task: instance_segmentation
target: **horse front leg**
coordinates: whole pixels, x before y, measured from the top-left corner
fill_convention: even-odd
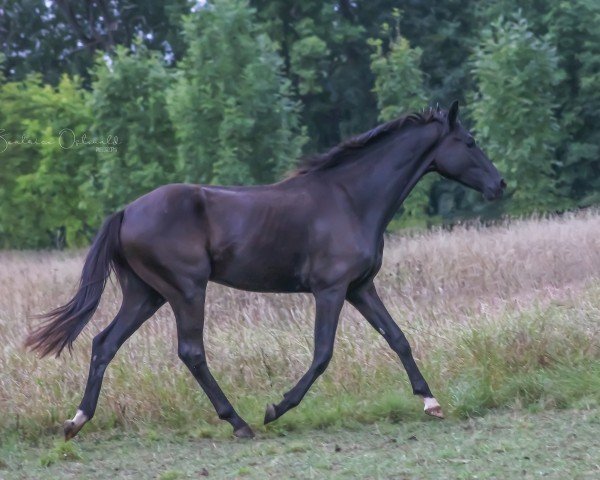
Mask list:
[[[308,370],[293,388],[284,395],[284,399],[277,405],[271,404],[267,405],[264,421],[265,425],[275,420],[292,408],[298,405],[316,379],[325,371],[332,357],[336,331],[340,313],[345,298],[346,286],[332,288],[314,293],[316,305],[316,313],[314,333],[314,349],[313,360]]]
[[[424,410],[426,414],[439,418],[444,418],[442,408],[431,392],[413,357],[410,345],[402,331],[394,321],[379,297],[373,282],[348,292],[347,299],[384,338],[399,357],[408,375],[414,394],[422,397],[424,402]]]

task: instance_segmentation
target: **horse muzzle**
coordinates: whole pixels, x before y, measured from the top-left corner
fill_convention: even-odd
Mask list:
[[[483,192],[485,199],[491,201],[496,200],[502,197],[507,185],[503,178],[499,181],[496,186],[485,188]]]

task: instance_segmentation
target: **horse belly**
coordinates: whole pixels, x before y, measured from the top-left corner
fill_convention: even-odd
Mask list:
[[[210,280],[238,289],[261,292],[278,292],[285,293],[309,291],[301,259],[285,256],[278,256],[277,251],[273,251],[266,255],[254,255],[250,258],[246,256],[232,256],[226,259],[217,260],[212,262]]]
[[[267,292],[297,292],[308,291],[308,256],[306,250],[306,234],[288,225],[286,228],[252,228],[245,224],[243,229],[235,234],[230,231],[217,240],[214,236],[208,251],[211,262],[211,275],[210,280],[244,290]]]

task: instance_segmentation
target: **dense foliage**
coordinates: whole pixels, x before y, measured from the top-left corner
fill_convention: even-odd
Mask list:
[[[554,113],[557,106],[554,92],[565,74],[558,68],[558,59],[555,48],[544,38],[536,38],[531,32],[525,19],[517,17],[506,22],[502,17],[483,31],[481,44],[477,47],[474,55],[473,72],[477,86],[472,105],[474,123],[480,143],[484,145],[488,154],[507,178],[509,199],[505,204],[509,212],[516,213],[550,210],[559,203],[556,192],[556,147],[560,141],[561,132]]]
[[[179,179],[195,183],[243,184],[272,182],[289,169],[300,154],[304,140],[299,123],[299,103],[293,99],[289,81],[283,75],[281,58],[274,43],[255,20],[254,11],[243,0],[221,0],[212,7],[184,18],[184,36],[188,49],[181,63],[169,99],[170,116],[174,121],[179,154],[177,169]]]
[[[399,114],[458,99],[465,104],[462,121],[474,129],[479,142],[501,169],[509,185],[509,194],[501,203],[487,204],[475,193],[433,175],[426,178],[404,205],[402,218],[394,226],[450,222],[470,216],[494,217],[571,209],[600,203],[600,6],[596,0],[550,1],[400,0],[317,1],[291,2],[280,0],[186,0],[8,1],[0,3],[0,242],[0,247],[29,248],[76,246],[88,243],[103,216],[160,184],[179,181],[236,184],[252,184],[277,181],[301,155],[325,149],[343,139]]]

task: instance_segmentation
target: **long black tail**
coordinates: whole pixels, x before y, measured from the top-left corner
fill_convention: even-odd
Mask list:
[[[119,255],[119,234],[124,212],[120,211],[107,218],[98,233],[87,255],[81,277],[78,290],[74,297],[67,303],[40,317],[46,319],[33,331],[29,334],[25,341],[25,346],[39,352],[43,356],[53,353],[58,357],[66,346],[71,351],[73,343],[93,315],[98,306],[107,281],[111,272],[116,266],[116,262]]]

